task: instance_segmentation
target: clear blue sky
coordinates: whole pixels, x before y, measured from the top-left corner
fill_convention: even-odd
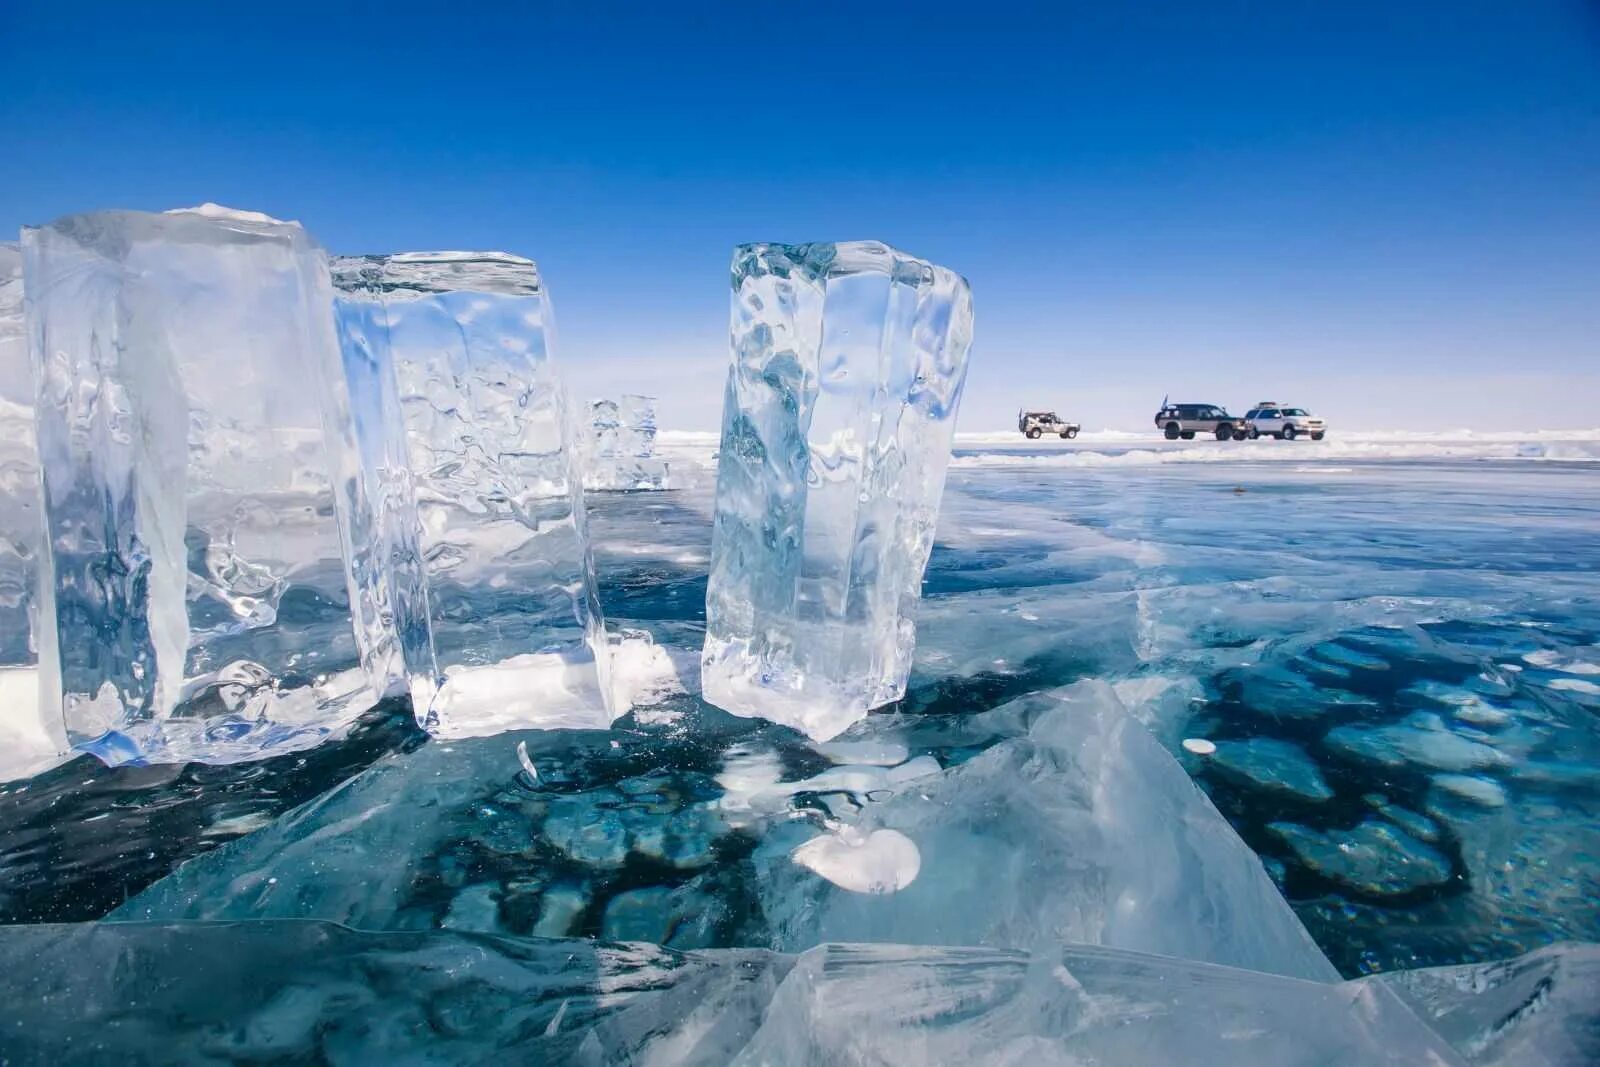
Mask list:
[[[634,386],[659,392],[666,426],[714,428],[726,351],[727,259],[738,241],[878,238],[961,271],[973,284],[979,317],[963,429],[1002,427],[1021,403],[1055,404],[1091,427],[1143,427],[1163,394],[1242,407],[1266,395],[1315,407],[1345,426],[1600,427],[1600,9],[1594,2],[1010,4],[391,4],[148,5],[0,0],[0,230],[101,206],[161,209],[209,200],[301,220],[334,252],[500,247],[539,259],[555,298],[563,362],[580,395]]]

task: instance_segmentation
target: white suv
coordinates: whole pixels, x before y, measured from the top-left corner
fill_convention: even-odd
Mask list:
[[[1290,441],[1298,436],[1308,436],[1313,440],[1322,440],[1326,432],[1326,425],[1323,419],[1313,416],[1303,408],[1283,406],[1274,402],[1262,402],[1246,413],[1245,418],[1249,437],[1253,440],[1265,435]]]

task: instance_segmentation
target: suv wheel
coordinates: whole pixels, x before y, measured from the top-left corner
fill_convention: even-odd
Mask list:
[[[1184,431],[1179,435],[1185,440],[1193,440],[1195,436],[1195,431]]]
[[[1248,435],[1249,439],[1256,440],[1260,438],[1260,431],[1256,428],[1253,427],[1249,430]]]
[[[1294,440],[1296,436],[1296,428],[1292,425],[1284,425],[1282,432],[1282,438],[1285,440]]]
[[[1178,423],[1174,422],[1169,422],[1164,429],[1164,435],[1167,440],[1177,440],[1180,436],[1180,428]]]
[[[1039,428],[1035,427],[1025,431],[1025,436],[1031,440],[1039,439],[1043,433]]]
[[[1323,439],[1325,435],[1324,432],[1314,432],[1309,435],[1313,441],[1319,441]]]
[[[1215,434],[1217,441],[1226,441],[1232,439],[1232,428],[1229,424],[1223,423],[1216,428]]]
[[[1236,441],[1245,441],[1248,435],[1244,429],[1236,429],[1233,434],[1233,439]]]

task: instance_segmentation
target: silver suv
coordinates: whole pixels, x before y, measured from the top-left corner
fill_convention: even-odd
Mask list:
[[[1037,439],[1046,433],[1054,434],[1064,439],[1075,438],[1081,429],[1080,424],[1063,421],[1052,411],[1020,411],[1018,418],[1018,428],[1028,439]]]
[[[1154,422],[1168,440],[1193,439],[1197,433],[1214,434],[1217,440],[1245,440],[1247,429],[1243,419],[1229,414],[1223,407],[1209,404],[1164,404],[1155,417]]]
[[[1326,424],[1323,419],[1313,416],[1303,408],[1285,406],[1271,401],[1260,403],[1245,414],[1249,437],[1253,439],[1266,435],[1281,439],[1292,440],[1299,436],[1308,436],[1313,440],[1322,440],[1326,432]]]

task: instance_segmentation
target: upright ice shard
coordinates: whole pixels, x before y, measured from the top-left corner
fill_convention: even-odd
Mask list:
[[[68,740],[108,762],[229,762],[311,745],[345,726],[399,681],[397,641],[387,619],[365,606],[383,592],[346,563],[371,524],[357,466],[334,326],[326,256],[298,225],[210,206],[173,213],[110,212],[68,217],[23,233],[27,328],[39,392],[37,423],[47,531],[41,657],[58,652],[62,709]]]
[[[905,691],[915,639],[914,612],[932,542],[973,329],[970,289],[960,275],[874,242],[746,246],[736,249],[732,265],[732,363],[725,396],[703,663],[704,698],[735,714],[770,718],[824,740]]]
[[[35,664],[37,657],[32,634],[34,556],[37,550],[37,457],[33,427],[33,391],[22,316],[21,254],[15,244],[0,243],[0,665]]]
[[[432,732],[454,736],[497,732],[515,726],[603,728],[614,718],[607,645],[588,540],[579,468],[562,384],[551,356],[549,301],[534,262],[501,252],[419,252],[336,259],[337,319],[371,494],[382,499],[396,613],[419,722]]]
[[[653,397],[625,393],[619,400],[599,399],[589,402],[587,432],[584,439],[584,489],[594,491],[617,491],[662,489],[667,487],[668,469],[666,462],[655,455],[656,424]]]
[[[38,458],[34,426],[34,385],[23,322],[22,260],[16,244],[0,243],[0,781],[30,775],[54,763],[67,746],[60,722],[59,697],[51,684],[40,685],[39,639],[38,560],[42,530],[40,509]],[[53,678],[54,668],[47,662],[44,673]]]

